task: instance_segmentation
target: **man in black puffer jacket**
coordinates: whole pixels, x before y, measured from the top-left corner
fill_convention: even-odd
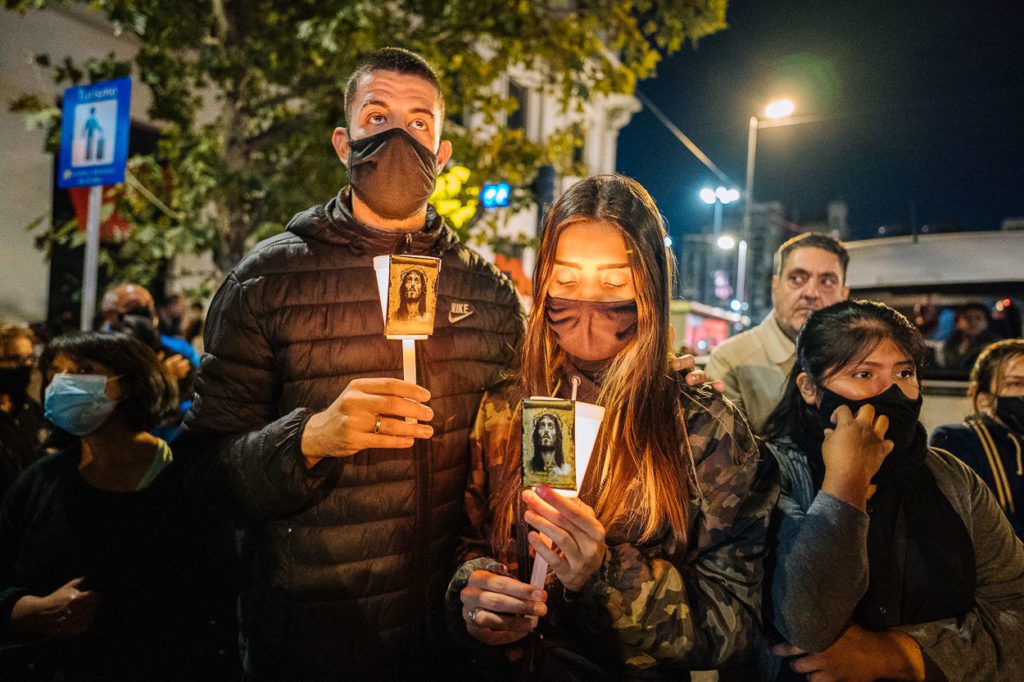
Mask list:
[[[211,305],[194,406],[186,418],[182,447],[194,485],[229,511],[243,533],[242,622],[246,665],[256,680],[362,679],[437,669],[443,626],[442,599],[462,518],[470,430],[481,396],[509,365],[522,332],[522,313],[511,282],[463,244],[427,203],[436,174],[451,154],[450,144],[439,139],[444,106],[435,74],[421,58],[404,50],[386,49],[371,55],[351,77],[345,96],[350,128],[335,130],[332,140],[352,183],[327,204],[296,215],[283,233],[258,245],[228,276]],[[418,385],[402,382],[401,342],[385,340],[372,257],[385,253],[440,257],[435,332],[417,345]],[[422,423],[406,424],[402,417],[416,417]]]

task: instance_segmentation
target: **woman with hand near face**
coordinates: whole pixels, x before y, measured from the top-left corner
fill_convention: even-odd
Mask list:
[[[1001,507],[1013,526],[1018,538],[1024,538],[1024,339],[1009,339],[988,345],[978,357],[971,371],[968,393],[973,402],[974,412],[960,424],[940,426],[931,435],[931,445],[949,452],[970,466],[994,492]]]
[[[35,463],[18,478],[5,501],[0,522],[0,623],[5,657],[0,665],[15,678],[29,666],[67,680],[113,680],[220,679],[239,670],[232,646],[235,635],[231,539],[226,526],[195,512],[167,443],[147,432],[176,407],[175,383],[148,347],[122,334],[79,333],[55,338],[46,348],[39,363],[46,382],[44,410],[63,444],[57,453]]]
[[[757,642],[764,539],[775,487],[757,488],[758,459],[750,432],[734,408],[708,386],[690,387],[670,366],[668,311],[670,264],[662,221],[648,193],[637,182],[613,174],[584,179],[568,190],[551,208],[540,244],[534,278],[534,300],[516,379],[484,398],[475,424],[467,508],[472,524],[459,550],[462,563],[447,592],[450,620],[457,633],[495,647],[510,645],[498,659],[517,659],[536,679],[615,679],[637,672],[651,678],[742,661]],[[580,400],[605,406],[606,412],[578,499],[563,499],[545,486],[525,491],[521,484],[521,399],[534,395],[569,397],[578,379]],[[551,569],[544,590],[528,585],[531,554],[546,559]],[[534,630],[543,636],[524,640]]]
[[[771,664],[779,679],[867,680],[886,679],[1012,680],[1024,669],[1024,550],[984,483],[957,459],[927,446],[927,434],[919,422],[921,399],[919,372],[926,352],[919,332],[898,312],[880,303],[849,300],[812,313],[797,338],[797,359],[782,401],[768,421],[766,448],[779,465],[782,487],[777,513],[771,591],[774,627],[785,642],[774,646]]]

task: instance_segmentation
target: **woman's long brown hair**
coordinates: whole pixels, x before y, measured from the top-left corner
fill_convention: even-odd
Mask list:
[[[534,298],[521,355],[519,382],[523,395],[556,395],[562,386],[564,356],[546,322],[547,295],[559,238],[566,228],[582,221],[596,221],[616,226],[624,236],[635,286],[638,314],[637,335],[615,358],[603,380],[598,403],[607,408],[580,496],[592,506],[606,529],[617,523],[638,530],[636,541],[653,539],[667,524],[678,541],[685,544],[689,493],[688,473],[693,467],[680,456],[680,444],[687,439],[679,398],[679,379],[669,366],[669,299],[671,268],[663,221],[649,193],[638,183],[621,175],[599,175],[577,182],[553,204],[543,229],[533,281]],[[496,548],[509,543],[521,489],[520,466],[521,408],[517,406],[507,445],[506,467],[492,537]]]

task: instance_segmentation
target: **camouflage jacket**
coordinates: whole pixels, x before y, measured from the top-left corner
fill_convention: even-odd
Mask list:
[[[560,638],[574,651],[611,653],[612,665],[632,669],[709,669],[743,662],[755,654],[761,630],[761,601],[767,524],[778,494],[778,482],[770,475],[763,477],[753,436],[734,406],[709,388],[687,389],[681,396],[697,480],[689,501],[688,546],[679,548],[667,529],[656,542],[631,543],[628,530],[608,528],[604,562],[579,595],[568,595],[549,573],[549,615],[541,620],[541,629],[547,639]],[[487,540],[496,511],[497,497],[505,471],[502,460],[515,406],[508,391],[485,394],[472,433],[471,463],[466,502],[470,525],[462,539],[458,559],[463,562],[449,586],[447,601],[450,625],[457,635],[467,636],[458,595],[474,569],[495,570],[504,566],[514,576],[519,568],[516,543],[494,552]]]

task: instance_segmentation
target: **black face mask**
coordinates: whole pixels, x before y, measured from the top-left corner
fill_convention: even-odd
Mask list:
[[[434,189],[437,172],[437,156],[402,128],[392,128],[377,134],[356,140],[350,140],[348,171],[350,185],[356,196],[379,216],[389,219],[403,219],[414,215],[425,206]]]
[[[893,456],[905,450],[915,439],[918,431],[917,426],[923,401],[920,394],[916,400],[909,399],[897,385],[893,384],[885,391],[867,399],[851,400],[825,388],[820,389],[823,393],[821,403],[817,410],[818,421],[822,429],[835,427],[830,420],[833,413],[839,406],[844,405],[849,407],[854,416],[863,405],[870,404],[874,407],[877,415],[885,415],[890,422],[885,437],[894,443]]]
[[[31,379],[32,366],[22,366],[14,368],[6,368],[0,369],[0,394],[8,395],[13,400],[18,401],[24,398],[26,394],[28,385]]]
[[[569,355],[584,361],[598,361],[613,358],[635,337],[637,328],[637,304],[635,300],[600,302],[549,297],[547,301],[546,315],[548,326],[554,334],[559,345]]]
[[[997,396],[996,415],[1000,420],[1012,430],[1018,433],[1024,433],[1024,396],[1006,397],[1001,397]]]

